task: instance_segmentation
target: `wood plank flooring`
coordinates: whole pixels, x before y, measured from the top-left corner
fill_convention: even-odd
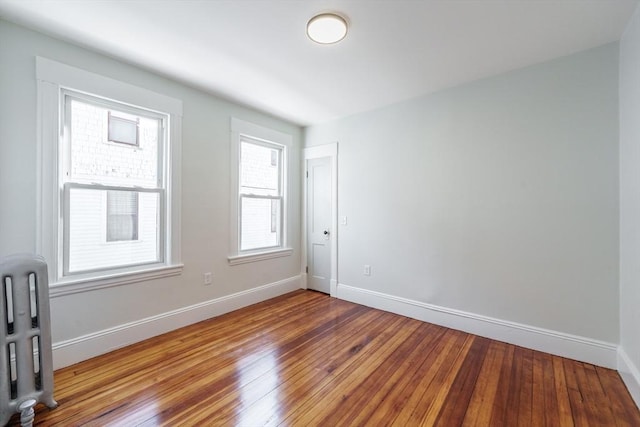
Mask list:
[[[55,396],[60,406],[53,410],[38,405],[35,424],[42,426],[295,426],[421,426],[640,426],[640,414],[616,371],[495,341],[338,300],[310,291],[298,291],[151,339],[55,372]],[[19,417],[13,417],[9,425],[19,425]]]

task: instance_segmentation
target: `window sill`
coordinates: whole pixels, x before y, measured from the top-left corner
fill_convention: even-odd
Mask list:
[[[174,276],[181,275],[184,265],[182,264],[175,265],[155,267],[137,271],[112,274],[106,274],[89,278],[66,279],[50,284],[49,290],[50,298],[52,298],[89,291],[125,285],[145,281]]]
[[[254,262],[275,258],[279,257],[290,256],[293,252],[293,248],[285,248],[274,250],[255,253],[230,256],[228,258],[229,265],[235,265]]]

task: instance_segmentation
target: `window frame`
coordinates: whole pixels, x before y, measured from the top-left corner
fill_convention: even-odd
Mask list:
[[[292,136],[281,132],[258,125],[236,118],[231,118],[231,155],[230,226],[230,254],[228,258],[229,265],[235,265],[291,255],[293,250],[289,245],[287,229],[288,229],[290,206],[289,189],[291,185],[290,181]],[[280,196],[245,195],[241,193],[240,182],[240,151],[243,140],[258,145],[280,149],[280,160],[281,164],[280,175]],[[279,245],[270,247],[245,250],[241,250],[241,205],[243,197],[281,200],[280,239]]]
[[[269,195],[257,194],[249,192],[243,192],[241,182],[239,182],[238,189],[239,202],[238,207],[239,247],[239,253],[245,253],[262,252],[280,249],[283,245],[284,215],[285,188],[286,186],[284,182],[285,170],[286,147],[277,143],[255,139],[246,135],[240,135],[240,147],[243,143],[251,144],[272,150],[278,152],[277,160],[279,160],[278,173],[278,186],[277,195]],[[270,229],[274,232],[277,232],[278,226],[277,221],[275,221],[275,231],[274,231],[273,210],[273,202],[278,200],[280,207],[280,219],[279,223],[280,234],[278,237],[278,244],[270,246],[248,249],[241,249],[243,236],[242,225],[242,201],[245,199],[271,200],[271,208]],[[240,173],[242,160],[240,157],[238,166],[239,170],[239,181],[241,181]]]
[[[264,252],[282,249],[283,223],[284,200],[282,196],[271,196],[239,193],[238,219],[239,227],[239,245],[242,246],[242,203],[243,199],[260,200],[270,200],[271,202],[269,220],[271,233],[277,233],[278,228],[276,220],[274,228],[273,211],[273,202],[275,201],[279,202],[281,212],[280,219],[280,235],[276,237],[279,244],[248,249],[239,249],[239,252],[243,254],[248,254],[256,252]]]
[[[38,210],[37,215],[36,249],[48,261],[50,292],[53,297],[182,274],[183,265],[181,259],[180,201],[182,101],[126,83],[41,57],[36,57],[36,70],[38,101],[37,168],[38,172],[37,189]],[[165,193],[160,201],[164,217],[165,236],[160,243],[164,258],[162,262],[64,275],[65,242],[62,234],[65,229],[63,211],[65,201],[64,192],[72,187],[94,185],[88,182],[64,185],[61,175],[67,161],[63,156],[64,96],[69,92],[80,98],[87,95],[92,101],[96,99],[122,106],[128,106],[168,117],[165,147],[162,169]],[[99,185],[100,189],[148,191],[144,188]],[[128,144],[133,150],[139,147]]]
[[[66,88],[61,88],[60,93],[62,133],[60,139],[58,150],[62,154],[61,171],[58,175],[59,184],[62,188],[62,230],[58,235],[62,239],[61,278],[68,278],[79,277],[83,274],[88,274],[100,272],[118,271],[125,268],[134,268],[140,266],[158,266],[163,264],[165,259],[166,209],[165,201],[167,184],[166,179],[168,163],[170,159],[166,159],[167,146],[170,140],[167,131],[169,127],[169,118],[167,114],[149,110],[141,107],[129,105],[80,92]],[[70,215],[70,193],[71,189],[81,189],[110,191],[132,191],[137,193],[148,192],[157,193],[160,208],[158,221],[159,231],[156,261],[135,263],[117,267],[88,269],[75,272],[70,271]],[[95,183],[93,179],[71,178],[71,138],[73,130],[72,125],[71,104],[73,100],[89,105],[107,109],[107,120],[111,119],[111,109],[125,113],[158,121],[157,172],[156,186],[147,188],[134,185],[116,185],[109,183],[109,179]],[[113,141],[107,137],[102,143],[113,143],[134,150],[140,150],[139,145],[130,144]],[[126,241],[109,241],[107,230],[105,236],[105,242],[109,244],[118,244]],[[108,228],[108,217],[104,226]],[[138,119],[135,126],[140,127]],[[108,199],[105,208],[108,209]]]
[[[61,257],[62,267],[62,277],[71,280],[74,278],[83,278],[88,274],[109,272],[116,273],[123,271],[128,271],[135,268],[144,266],[151,268],[164,265],[166,239],[163,237],[166,232],[165,218],[167,215],[164,209],[160,209],[158,225],[164,229],[164,234],[161,230],[157,248],[159,261],[153,262],[137,263],[124,266],[109,268],[101,268],[82,270],[78,272],[69,272],[69,246],[70,216],[63,213],[70,211],[70,199],[69,194],[72,189],[81,189],[111,191],[134,191],[137,193],[154,193],[158,194],[160,207],[166,206],[165,201],[166,190],[160,188],[156,189],[152,188],[131,187],[115,186],[92,183],[65,182],[61,184],[63,188],[62,207],[62,230],[58,231],[61,236],[63,249]],[[140,240],[120,241],[122,240],[110,241],[105,239],[104,243],[109,245],[120,244],[124,242],[140,242]]]
[[[165,203],[167,191],[166,177],[169,160],[166,155],[168,145],[170,141],[167,132],[169,125],[169,115],[138,106],[134,106],[66,88],[60,88],[61,133],[58,149],[62,156],[61,169],[57,178],[62,189],[62,229],[57,233],[62,240],[62,256],[58,255],[58,262],[62,262],[61,271],[57,276],[62,280],[85,276],[89,274],[127,271],[145,266],[151,268],[163,265],[166,257],[166,224],[165,219],[169,208]],[[82,270],[71,272],[70,266],[70,194],[71,189],[80,189],[110,191],[134,191],[138,193],[158,193],[159,209],[158,227],[159,226],[158,244],[156,252],[156,260],[151,262],[140,262],[117,266]],[[71,120],[71,101],[77,101],[85,104],[107,109],[112,109],[141,117],[158,120],[157,173],[156,183],[154,187],[143,187],[135,185],[125,185],[111,184],[107,178],[102,182],[96,182],[92,179],[71,178],[71,138],[73,130]],[[113,141],[107,137],[106,142],[114,143],[137,151],[139,145],[130,144]]]

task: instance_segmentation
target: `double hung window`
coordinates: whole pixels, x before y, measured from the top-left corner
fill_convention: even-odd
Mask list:
[[[180,253],[180,142],[182,103],[178,100],[134,86],[43,58],[36,58],[39,99],[39,204],[37,249],[48,262],[52,296],[170,276],[181,273]]]
[[[237,119],[232,119],[232,182],[231,229],[233,230],[231,242],[232,253],[229,259],[231,264],[247,262],[278,256],[285,256],[291,253],[286,241],[288,177],[288,151],[291,146],[291,136]]]
[[[66,90],[63,92],[64,122],[61,177],[63,189],[63,273],[67,275],[95,270],[101,270],[138,265],[162,263],[164,259],[163,243],[165,232],[165,216],[164,201],[166,193],[164,174],[164,145],[168,116],[150,111]]]
[[[283,186],[283,168],[282,161],[284,147],[270,142],[259,141],[243,136],[241,140],[240,161],[240,186],[239,190],[240,204],[240,251],[245,251],[276,248],[281,246],[282,236]]]

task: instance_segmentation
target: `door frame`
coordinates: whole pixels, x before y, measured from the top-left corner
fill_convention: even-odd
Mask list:
[[[338,271],[338,261],[337,257],[338,243],[338,173],[337,169],[338,163],[338,142],[305,148],[303,151],[303,188],[302,243],[301,271],[303,288],[307,290],[307,274],[306,270],[307,264],[307,201],[308,198],[307,189],[308,160],[327,157],[331,159],[331,225],[330,256],[331,266],[330,289],[330,297],[337,297]]]

